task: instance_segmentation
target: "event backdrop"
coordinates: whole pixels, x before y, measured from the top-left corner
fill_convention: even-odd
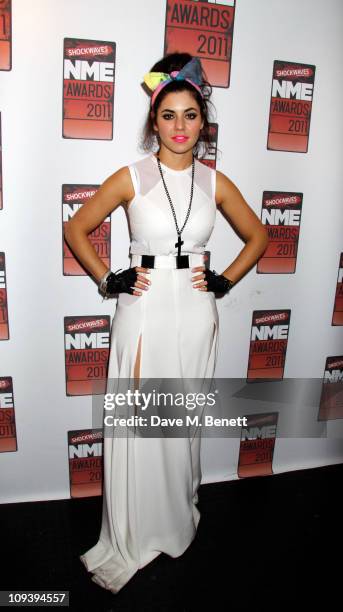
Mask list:
[[[94,388],[104,390],[115,299],[103,301],[95,284],[63,240],[63,226],[112,172],[145,156],[138,144],[149,104],[142,77],[168,51],[187,51],[200,58],[213,89],[212,151],[202,162],[227,174],[268,229],[270,242],[258,264],[225,296],[217,301],[221,326],[216,379],[233,382],[229,409],[249,416],[234,436],[210,434],[202,439],[202,483],[270,474],[343,462],[343,362],[342,119],[340,107],[343,91],[340,60],[343,31],[343,6],[341,0],[235,0],[212,1],[178,0],[97,0],[0,0],[0,351],[0,425],[1,503],[100,495],[102,490],[102,430],[93,425]],[[129,267],[129,226],[124,206],[120,206],[89,235],[99,255],[112,270]],[[211,269],[222,272],[245,246],[218,208],[216,224],[207,247]]]

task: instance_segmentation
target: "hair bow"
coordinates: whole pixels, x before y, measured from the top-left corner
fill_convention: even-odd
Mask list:
[[[154,103],[156,97],[163,87],[174,80],[186,80],[192,84],[199,92],[202,96],[201,85],[203,85],[201,66],[199,59],[194,57],[179,71],[172,71],[170,74],[162,72],[149,72],[144,77],[144,81],[153,94],[151,98],[151,107]]]

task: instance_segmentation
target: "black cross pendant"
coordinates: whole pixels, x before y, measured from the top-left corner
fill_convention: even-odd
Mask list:
[[[184,243],[184,242],[185,241],[181,240],[181,236],[179,234],[177,243],[175,243],[175,247],[178,247],[178,256],[182,255],[181,254],[181,245],[185,244]]]

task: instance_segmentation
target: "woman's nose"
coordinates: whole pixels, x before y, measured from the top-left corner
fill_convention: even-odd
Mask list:
[[[184,118],[182,117],[178,118],[176,118],[176,128],[179,129],[183,129],[184,127]]]

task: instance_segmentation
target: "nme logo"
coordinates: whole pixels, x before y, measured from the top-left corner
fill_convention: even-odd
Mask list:
[[[273,413],[256,414],[247,416],[248,424],[246,427],[242,427],[238,467],[237,473],[239,477],[259,476],[273,473],[272,468],[272,464],[276,435],[277,427],[278,413]]]
[[[331,371],[326,370],[324,376],[324,382],[328,382],[332,383],[337,382],[343,382],[343,370],[339,369],[334,369]]]
[[[64,225],[75,215],[79,209],[97,193],[99,185],[69,184],[62,184],[62,223],[63,245],[63,273],[66,275],[80,275],[84,276],[89,275],[87,271],[75,256],[64,238]],[[111,268],[110,256],[111,250],[111,218],[109,214],[95,229],[88,234],[89,239],[97,254],[108,268]]]
[[[13,397],[12,393],[0,393],[0,408],[13,408],[14,406],[13,401]]]
[[[314,87],[316,66],[278,60],[275,60],[273,68],[268,131],[267,149],[277,151],[285,151],[303,153],[308,152],[308,146]]]
[[[98,457],[102,456],[102,452],[103,442],[97,442],[92,444],[84,443],[77,445],[69,445],[69,459],[81,458],[90,457]]]
[[[64,59],[64,79],[86,80],[85,81],[91,80],[109,82],[114,82],[114,62],[99,62],[95,61],[91,63],[85,60],[76,60]]]
[[[253,440],[260,439],[271,438],[276,436],[276,425],[269,425],[271,426],[254,427],[246,428],[242,427],[242,432],[241,437],[245,440]]]
[[[0,388],[2,391],[0,394],[0,453],[5,452],[17,451],[17,440],[15,416],[15,407],[12,377],[0,377]]]
[[[301,210],[294,210],[286,209],[288,210],[272,209],[268,209],[264,208],[262,212],[262,222],[265,224],[274,225],[278,225],[299,226],[300,222]]]
[[[290,321],[290,310],[284,309],[285,310],[254,311],[252,317],[249,358],[248,363],[247,381],[277,380],[281,380],[283,376],[288,340]]]
[[[318,421],[326,421],[334,419],[343,419],[343,355],[327,357],[322,384],[322,389],[319,407],[318,417]]]
[[[275,325],[273,326],[267,326],[253,327],[252,330],[251,338],[253,341],[258,340],[268,340],[272,339],[275,340],[288,339],[288,325]]]
[[[113,134],[114,92],[115,86],[115,63],[116,47],[115,42],[95,41],[80,39],[65,38],[63,56],[63,110],[62,114],[64,138],[74,138],[112,140]]]
[[[313,84],[309,83],[304,83],[300,82],[294,83],[291,81],[280,81],[274,78],[272,89],[272,96],[287,99],[292,99],[308,101],[312,101],[313,93]]]
[[[107,374],[107,370],[110,348],[110,317],[107,315],[99,317],[84,316],[72,317],[65,317],[64,322],[65,355],[66,373],[66,385],[67,395],[97,395],[102,393],[106,386]]]
[[[102,430],[86,430],[72,431],[68,432],[68,451],[70,486],[70,491],[71,497],[82,497],[97,496],[102,494],[103,464],[103,435]]]
[[[98,332],[92,333],[92,332],[88,334],[86,333],[66,334],[65,339],[65,343],[66,350],[75,349],[87,349],[91,348],[96,349],[107,349],[109,346],[109,332]]]
[[[266,226],[268,232],[269,244],[257,264],[257,273],[294,273],[296,268],[298,247],[301,225],[301,216],[302,210],[303,194],[298,192],[263,191],[261,218],[262,223]]]

